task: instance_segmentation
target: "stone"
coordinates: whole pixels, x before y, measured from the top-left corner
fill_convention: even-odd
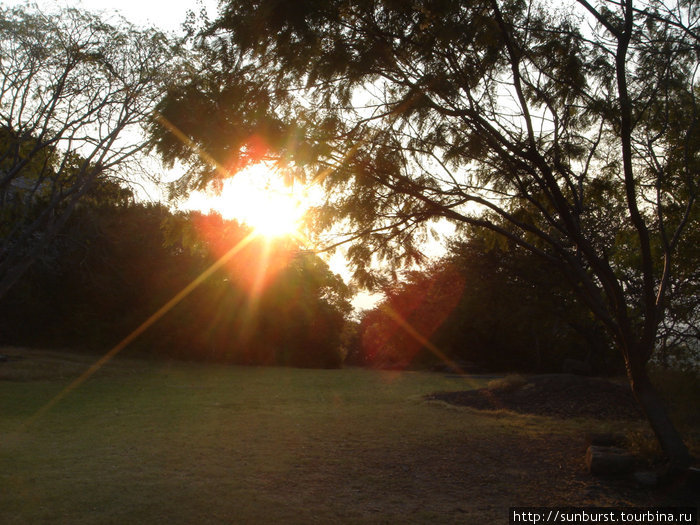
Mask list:
[[[596,475],[620,475],[629,473],[632,469],[634,462],[633,456],[623,449],[616,447],[592,445],[588,447],[586,454],[586,465],[590,473]]]

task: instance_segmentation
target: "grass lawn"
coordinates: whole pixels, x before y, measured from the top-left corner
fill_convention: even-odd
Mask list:
[[[583,472],[584,431],[616,429],[621,425],[591,420],[560,420],[502,412],[482,412],[426,402],[421,397],[433,391],[483,387],[487,380],[450,377],[431,373],[236,367],[123,359],[115,359],[27,427],[23,424],[91,364],[93,356],[4,348],[0,353],[23,357],[0,365],[0,524],[68,523],[73,524],[114,523],[507,523],[509,506],[642,504],[644,495],[614,490]]]

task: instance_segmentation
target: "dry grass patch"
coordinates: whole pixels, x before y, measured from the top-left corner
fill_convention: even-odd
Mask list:
[[[25,381],[0,381],[0,396],[4,404],[0,420],[0,484],[3,488],[0,523],[272,523],[504,523],[510,505],[608,505],[649,503],[647,497],[621,487],[614,490],[585,474],[582,461],[585,448],[583,421],[556,421],[538,416],[481,413],[449,409],[416,400],[432,392],[484,387],[487,380],[449,377],[428,373],[231,367],[119,360],[102,374],[97,374],[17,437],[17,428],[72,379],[60,378]]]

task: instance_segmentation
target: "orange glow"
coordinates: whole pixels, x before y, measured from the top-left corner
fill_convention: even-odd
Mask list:
[[[381,368],[403,369],[410,365],[421,349],[425,348],[461,374],[462,372],[430,339],[458,304],[464,289],[464,280],[458,271],[448,266],[441,272],[427,280],[405,289],[402,293],[392,294],[364,319],[365,324],[362,341],[365,362]]]
[[[275,238],[261,235],[259,231],[253,229],[250,240],[235,258],[229,260],[225,266],[229,278],[244,290],[252,298],[261,294],[270,283],[288,264],[292,256],[296,253],[295,247],[295,239]],[[226,222],[222,217],[215,215],[205,215],[193,218],[193,224],[196,230],[198,237],[202,239],[214,257],[219,258],[225,254],[230,247],[237,244],[246,233],[237,227]]]
[[[200,210],[204,212],[215,211],[227,219],[235,219],[250,226],[260,235],[271,238],[297,235],[302,225],[304,215],[310,206],[311,199],[308,190],[296,188],[285,180],[283,175],[276,172],[264,164],[256,164],[241,171],[234,176],[223,181],[220,191],[193,192],[183,204],[184,208]]]

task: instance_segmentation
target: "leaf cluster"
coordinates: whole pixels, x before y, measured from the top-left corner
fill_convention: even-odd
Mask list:
[[[214,74],[198,71],[198,78],[216,81],[220,72],[243,77],[265,92],[228,104],[239,119],[229,133],[252,132],[273,117],[284,139],[271,133],[270,144],[286,144],[276,155],[282,163],[292,163],[326,190],[326,200],[314,215],[319,229],[330,235],[325,244],[350,243],[349,255],[359,281],[368,285],[387,282],[371,274],[371,265],[380,263],[391,272],[422,261],[421,246],[435,221],[447,220],[470,232],[485,229],[525,249],[563,271],[569,284],[611,332],[626,356],[637,354],[646,362],[668,303],[665,298],[674,276],[688,259],[676,257],[697,211],[697,113],[698,21],[696,8],[684,3],[670,5],[654,0],[595,6],[584,0],[555,9],[543,2],[518,0],[461,2],[448,0],[302,1],[293,6],[273,0],[223,2],[218,19],[201,28],[199,44],[213,61]],[[183,133],[203,146],[223,132],[193,127]]]

